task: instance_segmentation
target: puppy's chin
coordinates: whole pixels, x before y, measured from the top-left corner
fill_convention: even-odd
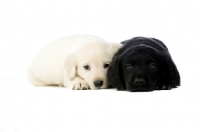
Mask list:
[[[98,90],[99,88],[94,87],[90,87],[91,90]]]
[[[90,87],[91,91],[92,90],[104,89],[108,87],[99,87],[101,88],[94,87]]]
[[[144,92],[151,91],[155,90],[156,84],[157,83],[152,83],[152,84],[145,86],[141,86],[127,85],[126,87],[128,91],[133,92]]]
[[[89,85],[90,89],[93,90],[104,89],[108,88],[108,87],[107,83],[106,85],[104,85],[100,87],[96,87],[93,85]]]

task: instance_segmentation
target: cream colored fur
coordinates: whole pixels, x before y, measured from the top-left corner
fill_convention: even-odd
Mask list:
[[[121,46],[121,44],[115,43],[110,43],[98,37],[87,35],[74,35],[72,36],[64,37],[57,40],[49,44],[40,51],[39,51],[34,60],[32,64],[28,70],[28,79],[33,85],[40,86],[57,85],[71,88],[72,89],[91,89],[106,88],[110,85],[107,81],[107,69],[103,66],[110,63],[114,54]],[[95,87],[94,82],[98,80],[104,81],[102,87]],[[84,66],[89,66],[90,68],[89,70],[85,70]]]

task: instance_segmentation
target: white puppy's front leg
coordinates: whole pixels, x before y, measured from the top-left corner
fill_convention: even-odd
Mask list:
[[[88,82],[86,82],[82,79],[80,77],[76,77],[71,83],[71,86],[70,86],[72,90],[85,90],[89,89],[89,85],[86,83]]]
[[[73,90],[85,90],[90,89],[88,84],[83,79],[78,76],[77,76],[72,80],[71,80],[65,70],[64,72],[64,77],[63,84],[64,86],[72,89]]]

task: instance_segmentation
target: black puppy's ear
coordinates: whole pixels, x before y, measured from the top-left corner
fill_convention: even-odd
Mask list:
[[[178,70],[176,66],[169,53],[165,53],[164,57],[164,61],[165,63],[163,69],[164,67],[164,77],[162,83],[163,81],[164,85],[168,85],[166,86],[170,88],[168,89],[173,88],[177,88],[175,87],[180,86],[180,75]]]
[[[176,66],[171,57],[167,59],[169,59],[169,61],[167,61],[168,67],[169,67],[171,82],[171,86],[172,88],[176,88],[176,86],[180,86],[180,75]]]
[[[165,50],[166,51],[161,51],[162,56],[164,63],[162,67],[163,67],[163,73],[162,77],[161,77],[159,82],[158,82],[161,87],[164,85],[166,89],[177,88],[175,87],[180,86],[180,75],[176,66],[168,50],[168,49],[165,44],[161,41],[157,39],[153,38],[150,38],[154,41],[159,45],[162,46]]]
[[[111,85],[113,87],[118,89],[116,90],[125,90],[124,83],[123,85],[122,72],[123,72],[120,62],[120,56],[115,56],[112,61],[107,72],[108,80],[108,81]]]

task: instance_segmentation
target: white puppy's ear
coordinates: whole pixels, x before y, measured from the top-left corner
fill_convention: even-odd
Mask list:
[[[70,80],[73,80],[75,78],[77,66],[76,63],[76,56],[74,54],[70,54],[66,57],[65,61],[65,65],[66,71]]]

